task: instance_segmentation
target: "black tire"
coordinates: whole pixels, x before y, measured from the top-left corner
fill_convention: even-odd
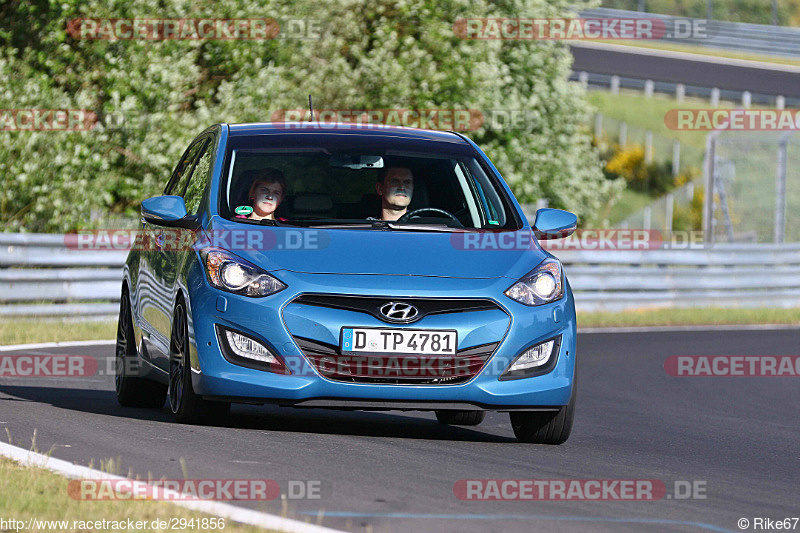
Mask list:
[[[473,411],[444,410],[437,410],[436,415],[437,419],[440,423],[450,425],[477,426],[485,419],[486,411],[471,410]]]
[[[138,376],[140,368],[134,334],[130,301],[128,290],[124,286],[121,297],[115,353],[115,387],[118,401],[120,405],[127,407],[162,408],[166,398],[167,387],[160,383]]]
[[[230,408],[230,403],[224,402],[211,402],[204,400],[193,392],[191,376],[191,366],[188,361],[189,347],[188,321],[183,302],[179,300],[173,319],[170,347],[170,372],[168,393],[170,408],[177,422],[187,424],[208,424],[213,425],[220,424],[225,420]]]
[[[575,408],[577,388],[577,370],[576,372],[572,392],[568,405],[562,407],[556,412],[543,412],[527,411],[510,412],[510,419],[514,433],[519,442],[540,444],[559,445],[567,441],[570,435],[573,423]]]

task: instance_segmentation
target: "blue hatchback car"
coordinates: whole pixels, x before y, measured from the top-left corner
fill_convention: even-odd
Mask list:
[[[124,269],[116,351],[116,392],[121,405],[160,408],[167,402],[177,421],[187,423],[220,423],[233,403],[358,410],[432,410],[443,424],[478,425],[488,411],[508,412],[515,435],[522,442],[560,444],[567,440],[572,426],[576,397],[576,322],[572,292],[559,261],[540,247],[538,239],[566,237],[575,229],[576,216],[556,209],[539,209],[532,228],[497,169],[474,143],[459,133],[364,125],[299,123],[214,125],[199,135],[182,156],[161,195],[142,202],[142,226]]]

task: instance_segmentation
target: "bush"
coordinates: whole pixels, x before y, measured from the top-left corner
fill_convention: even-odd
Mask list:
[[[704,187],[695,187],[693,197],[691,201],[688,205],[675,205],[673,213],[673,230],[678,231],[683,231],[702,230],[703,220],[704,192]]]

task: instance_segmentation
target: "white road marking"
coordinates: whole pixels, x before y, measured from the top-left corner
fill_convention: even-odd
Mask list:
[[[339,530],[329,528],[240,507],[225,503],[208,501],[179,501],[167,498],[167,502],[192,510],[230,519],[234,521],[259,527],[294,533],[339,533]],[[70,478],[81,479],[110,480],[125,480],[129,478],[105,473],[101,471],[73,464],[69,462],[0,442],[0,455],[4,456],[29,466],[44,468]],[[161,488],[157,489],[168,498],[179,498],[180,493]]]

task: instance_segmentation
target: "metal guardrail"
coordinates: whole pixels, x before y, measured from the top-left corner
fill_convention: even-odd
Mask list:
[[[615,78],[619,88],[646,92],[646,86],[648,82],[652,83],[653,92],[668,95],[675,97],[680,84],[685,96],[712,100],[715,88],[660,81],[656,81],[588,72],[579,72],[573,71],[568,80],[576,82],[585,82],[590,89],[599,89],[608,91],[612,85],[612,78]],[[752,105],[776,106],[776,95],[729,89],[717,89],[719,100],[735,102],[742,102],[745,92],[749,92]],[[795,108],[800,107],[800,99],[791,97],[784,97],[784,106],[788,108]]]
[[[744,23],[739,23],[711,20],[706,24],[710,30],[707,38],[682,39],[673,41],[678,44],[683,44],[713,48],[741,51],[759,54],[768,54],[800,58],[800,28]],[[655,18],[664,20],[668,27],[672,27],[672,22],[680,17],[635,11],[620,10],[607,8],[597,8],[581,12],[581,17],[588,18]]]
[[[709,249],[689,250],[567,250],[551,252],[565,264],[565,271],[574,291],[577,308],[584,311],[608,310],[613,311],[661,307],[731,306],[742,307],[800,307],[800,244],[780,245],[771,244],[739,245],[721,244]],[[82,251],[67,249],[62,235],[0,234],[0,316],[49,316],[95,318],[113,318],[117,314],[121,279],[121,267],[128,252],[110,251]]]

